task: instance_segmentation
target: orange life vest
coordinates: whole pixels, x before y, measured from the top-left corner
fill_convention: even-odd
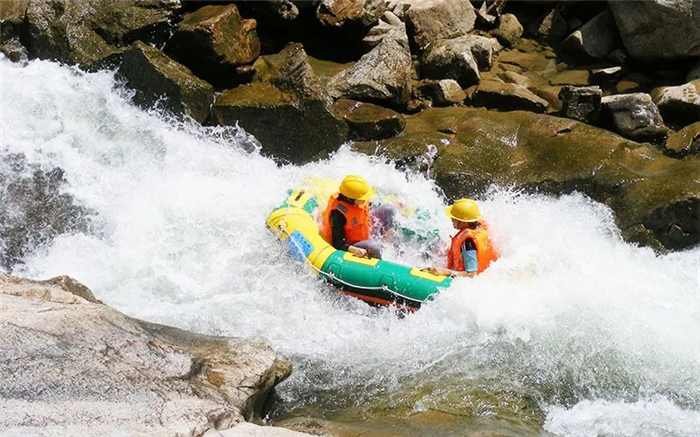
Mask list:
[[[369,239],[370,235],[370,225],[369,204],[368,202],[361,206],[343,201],[338,199],[340,193],[336,193],[330,197],[327,207],[323,214],[323,222],[322,235],[325,240],[330,243],[332,242],[332,229],[330,221],[331,212],[336,209],[344,215],[346,219],[346,223],[344,227],[345,235],[345,240],[347,244],[352,244],[360,241]]]
[[[476,245],[478,267],[477,274],[482,272],[489,266],[491,262],[496,260],[497,258],[488,236],[488,230],[486,224],[482,224],[476,229],[465,228],[459,231],[452,239],[451,246],[448,255],[448,268],[452,270],[464,271],[465,267],[461,252],[461,248],[464,242],[468,239],[472,239]]]

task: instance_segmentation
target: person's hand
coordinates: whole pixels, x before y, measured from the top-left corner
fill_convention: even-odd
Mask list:
[[[449,274],[449,272],[448,272],[443,269],[433,266],[432,266],[424,270],[434,275],[443,275],[448,276]]]
[[[349,246],[348,248],[348,252],[352,253],[354,256],[359,257],[367,257],[367,251],[364,249],[357,247],[353,246]]]

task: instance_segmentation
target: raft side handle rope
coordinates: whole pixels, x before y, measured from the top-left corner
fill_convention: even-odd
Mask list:
[[[371,290],[378,290],[387,291],[401,298],[412,301],[422,303],[422,301],[409,297],[391,289],[385,284],[380,287],[372,287],[353,284],[336,277],[333,272],[325,272],[317,267],[305,256],[304,257],[305,261],[317,272],[327,277],[344,285],[358,289]],[[284,233],[288,235],[288,239],[292,239],[293,243],[299,251],[303,254],[303,249],[287,230],[283,221],[279,227]]]

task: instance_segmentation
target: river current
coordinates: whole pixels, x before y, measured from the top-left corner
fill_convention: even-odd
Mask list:
[[[455,280],[452,287],[416,313],[405,317],[338,295],[290,258],[265,226],[266,215],[284,199],[286,191],[309,177],[339,177],[351,173],[364,175],[379,191],[393,195],[408,209],[419,208],[433,217],[428,222],[401,215],[404,225],[436,230],[446,248],[451,230],[437,186],[424,176],[397,171],[392,164],[343,148],[328,159],[302,166],[278,165],[260,152],[257,142],[242,131],[182,124],[157,111],[145,111],[129,104],[129,95],[108,72],[88,74],[50,62],[11,63],[0,58],[0,149],[3,155],[19,153],[41,168],[61,167],[66,173],[62,190],[92,212],[92,231],[61,235],[30,253],[11,273],[42,279],[66,273],[87,285],[99,299],[131,316],[207,334],[264,337],[296,370],[280,387],[269,417],[270,423],[301,415],[394,428],[398,435],[463,435],[462,429],[537,435],[542,430],[566,436],[691,436],[700,433],[700,248],[662,256],[622,241],[609,208],[576,194],[559,197],[528,195],[497,186],[480,203],[501,258],[479,278]],[[387,241],[385,259],[420,266],[440,261],[439,253],[419,242]]]

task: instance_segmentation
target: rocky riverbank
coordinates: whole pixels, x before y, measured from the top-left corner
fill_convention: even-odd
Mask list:
[[[249,339],[206,336],[130,318],[98,301],[87,287],[66,276],[43,281],[34,281],[0,274],[0,386],[0,435],[28,435],[233,436],[241,435],[300,436],[304,434],[278,428],[258,427],[244,420],[258,420],[272,389],[291,373],[291,364],[278,358],[266,340],[254,338]]]
[[[359,144],[356,149],[372,154],[380,153],[400,163],[420,161],[449,197],[479,196],[491,182],[556,194],[577,190],[611,205],[627,239],[662,251],[688,248],[700,243],[700,184],[697,171],[700,148],[700,5],[690,0],[674,2],[527,2],[444,0],[351,0],[240,2],[194,2],[175,0],[122,1],[9,0],[2,3],[2,51],[15,62],[33,58],[52,59],[89,69],[113,68],[134,94],[134,102],[145,107],[159,106],[205,124],[240,125],[259,139],[265,153],[284,162],[302,163],[326,156],[348,140],[380,142]],[[438,119],[447,114],[453,125]]]

